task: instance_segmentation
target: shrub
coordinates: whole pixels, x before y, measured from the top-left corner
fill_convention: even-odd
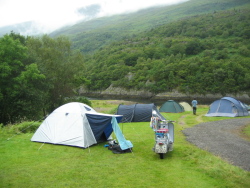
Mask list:
[[[64,104],[71,102],[78,102],[86,104],[89,106],[92,106],[91,101],[87,99],[88,98],[81,96],[76,97],[66,98],[64,102],[66,103]]]
[[[18,134],[27,133],[34,133],[40,125],[42,123],[40,122],[36,121],[38,122],[24,122],[17,124],[13,124],[7,125],[3,127],[2,125],[1,130],[1,132],[4,133]]]

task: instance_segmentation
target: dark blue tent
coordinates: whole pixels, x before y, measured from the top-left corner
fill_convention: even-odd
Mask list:
[[[210,106],[210,108],[208,112],[205,116],[222,116],[231,117],[244,116],[248,116],[249,114],[247,109],[243,103],[236,99],[231,97],[224,97],[220,99],[213,102]]]
[[[166,119],[161,115],[156,106],[152,103],[150,104],[142,104],[124,105],[119,105],[117,111],[116,115],[123,115],[121,122],[150,122],[152,116],[160,117],[163,121],[164,120]],[[153,111],[155,111],[154,115],[153,112]]]

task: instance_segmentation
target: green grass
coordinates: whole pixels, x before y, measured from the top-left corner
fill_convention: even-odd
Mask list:
[[[203,116],[208,111],[208,106],[199,106],[196,117],[190,112],[178,113],[176,114],[170,113],[162,114],[168,119],[175,120],[175,137],[174,150],[166,154],[163,160],[151,150],[154,144],[154,134],[148,122],[132,123],[120,123],[120,127],[126,138],[134,144],[133,153],[121,154],[113,154],[111,151],[104,147],[104,143],[93,146],[88,149],[84,149],[73,147],[31,142],[32,133],[19,134],[13,137],[13,133],[2,128],[0,132],[0,151],[1,155],[0,160],[0,187],[59,187],[82,187],[86,188],[99,187],[103,188],[110,187],[169,187],[181,188],[186,187],[191,188],[231,187],[244,188],[250,186],[250,173],[232,165],[222,159],[196,147],[186,141],[184,136],[181,131],[185,128],[190,127],[202,122],[213,121],[227,118],[211,118]],[[115,102],[106,101],[92,101],[92,104],[95,109],[100,109],[104,107],[102,112],[106,113],[113,110],[119,105]],[[246,131],[249,131],[249,126]]]
[[[243,134],[246,135],[246,136],[250,142],[250,125],[249,125],[245,127],[244,127],[242,131]]]

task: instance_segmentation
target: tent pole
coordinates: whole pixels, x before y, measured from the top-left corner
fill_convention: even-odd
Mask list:
[[[89,155],[90,153],[90,147],[88,147]]]
[[[217,114],[220,107],[221,103],[221,99],[219,103],[219,104],[216,110],[216,112]]]
[[[90,147],[88,143],[88,140],[86,139],[87,144],[89,153],[90,155]],[[83,119],[86,118],[87,120],[86,114],[84,114],[84,117],[82,114]],[[83,133],[85,139],[85,132],[83,128]]]
[[[122,124],[122,135],[123,133],[123,122]]]
[[[129,148],[131,152],[133,155],[134,157],[134,154],[131,148]]]

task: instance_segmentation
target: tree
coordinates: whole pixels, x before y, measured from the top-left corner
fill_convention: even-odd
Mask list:
[[[170,71],[169,75],[168,76],[168,80],[167,85],[170,91],[172,91],[176,86],[176,79],[174,75],[173,71]]]
[[[18,99],[15,101],[18,107],[20,106],[20,109],[16,108],[16,110],[21,111],[23,115],[25,115],[26,118],[30,120],[34,120],[38,119],[43,115],[41,107],[46,97],[46,92],[45,75],[41,74],[38,68],[37,64],[34,63],[29,65],[25,66],[25,70],[21,72],[21,74],[15,79],[18,85],[17,92],[18,90]]]
[[[24,41],[21,43],[18,37],[11,38],[17,35],[6,35],[0,39],[0,99],[0,123],[6,124],[9,123],[13,123],[20,120],[24,118],[38,117],[40,110],[35,108],[41,106],[41,100],[38,100],[39,97],[43,96],[42,92],[39,81],[40,82],[44,79],[44,75],[40,74],[39,70],[35,64],[25,65],[27,61],[27,48],[23,45]],[[40,90],[40,92],[37,91]]]
[[[82,54],[79,52],[75,52],[71,50],[71,42],[67,38],[63,37],[59,37],[55,39],[50,38],[48,35],[45,35],[40,38],[33,37],[29,38],[27,43],[29,56],[37,63],[39,69],[46,77],[47,98],[44,102],[43,107],[47,109],[48,112],[50,112],[56,108],[64,103],[65,97],[70,97],[74,95],[74,89],[80,84],[78,80],[83,80],[87,81],[84,74],[84,60]]]
[[[195,55],[199,53],[203,50],[203,46],[201,42],[199,41],[201,40],[196,39],[192,39],[194,40],[189,41],[186,46],[186,54],[189,55]]]

